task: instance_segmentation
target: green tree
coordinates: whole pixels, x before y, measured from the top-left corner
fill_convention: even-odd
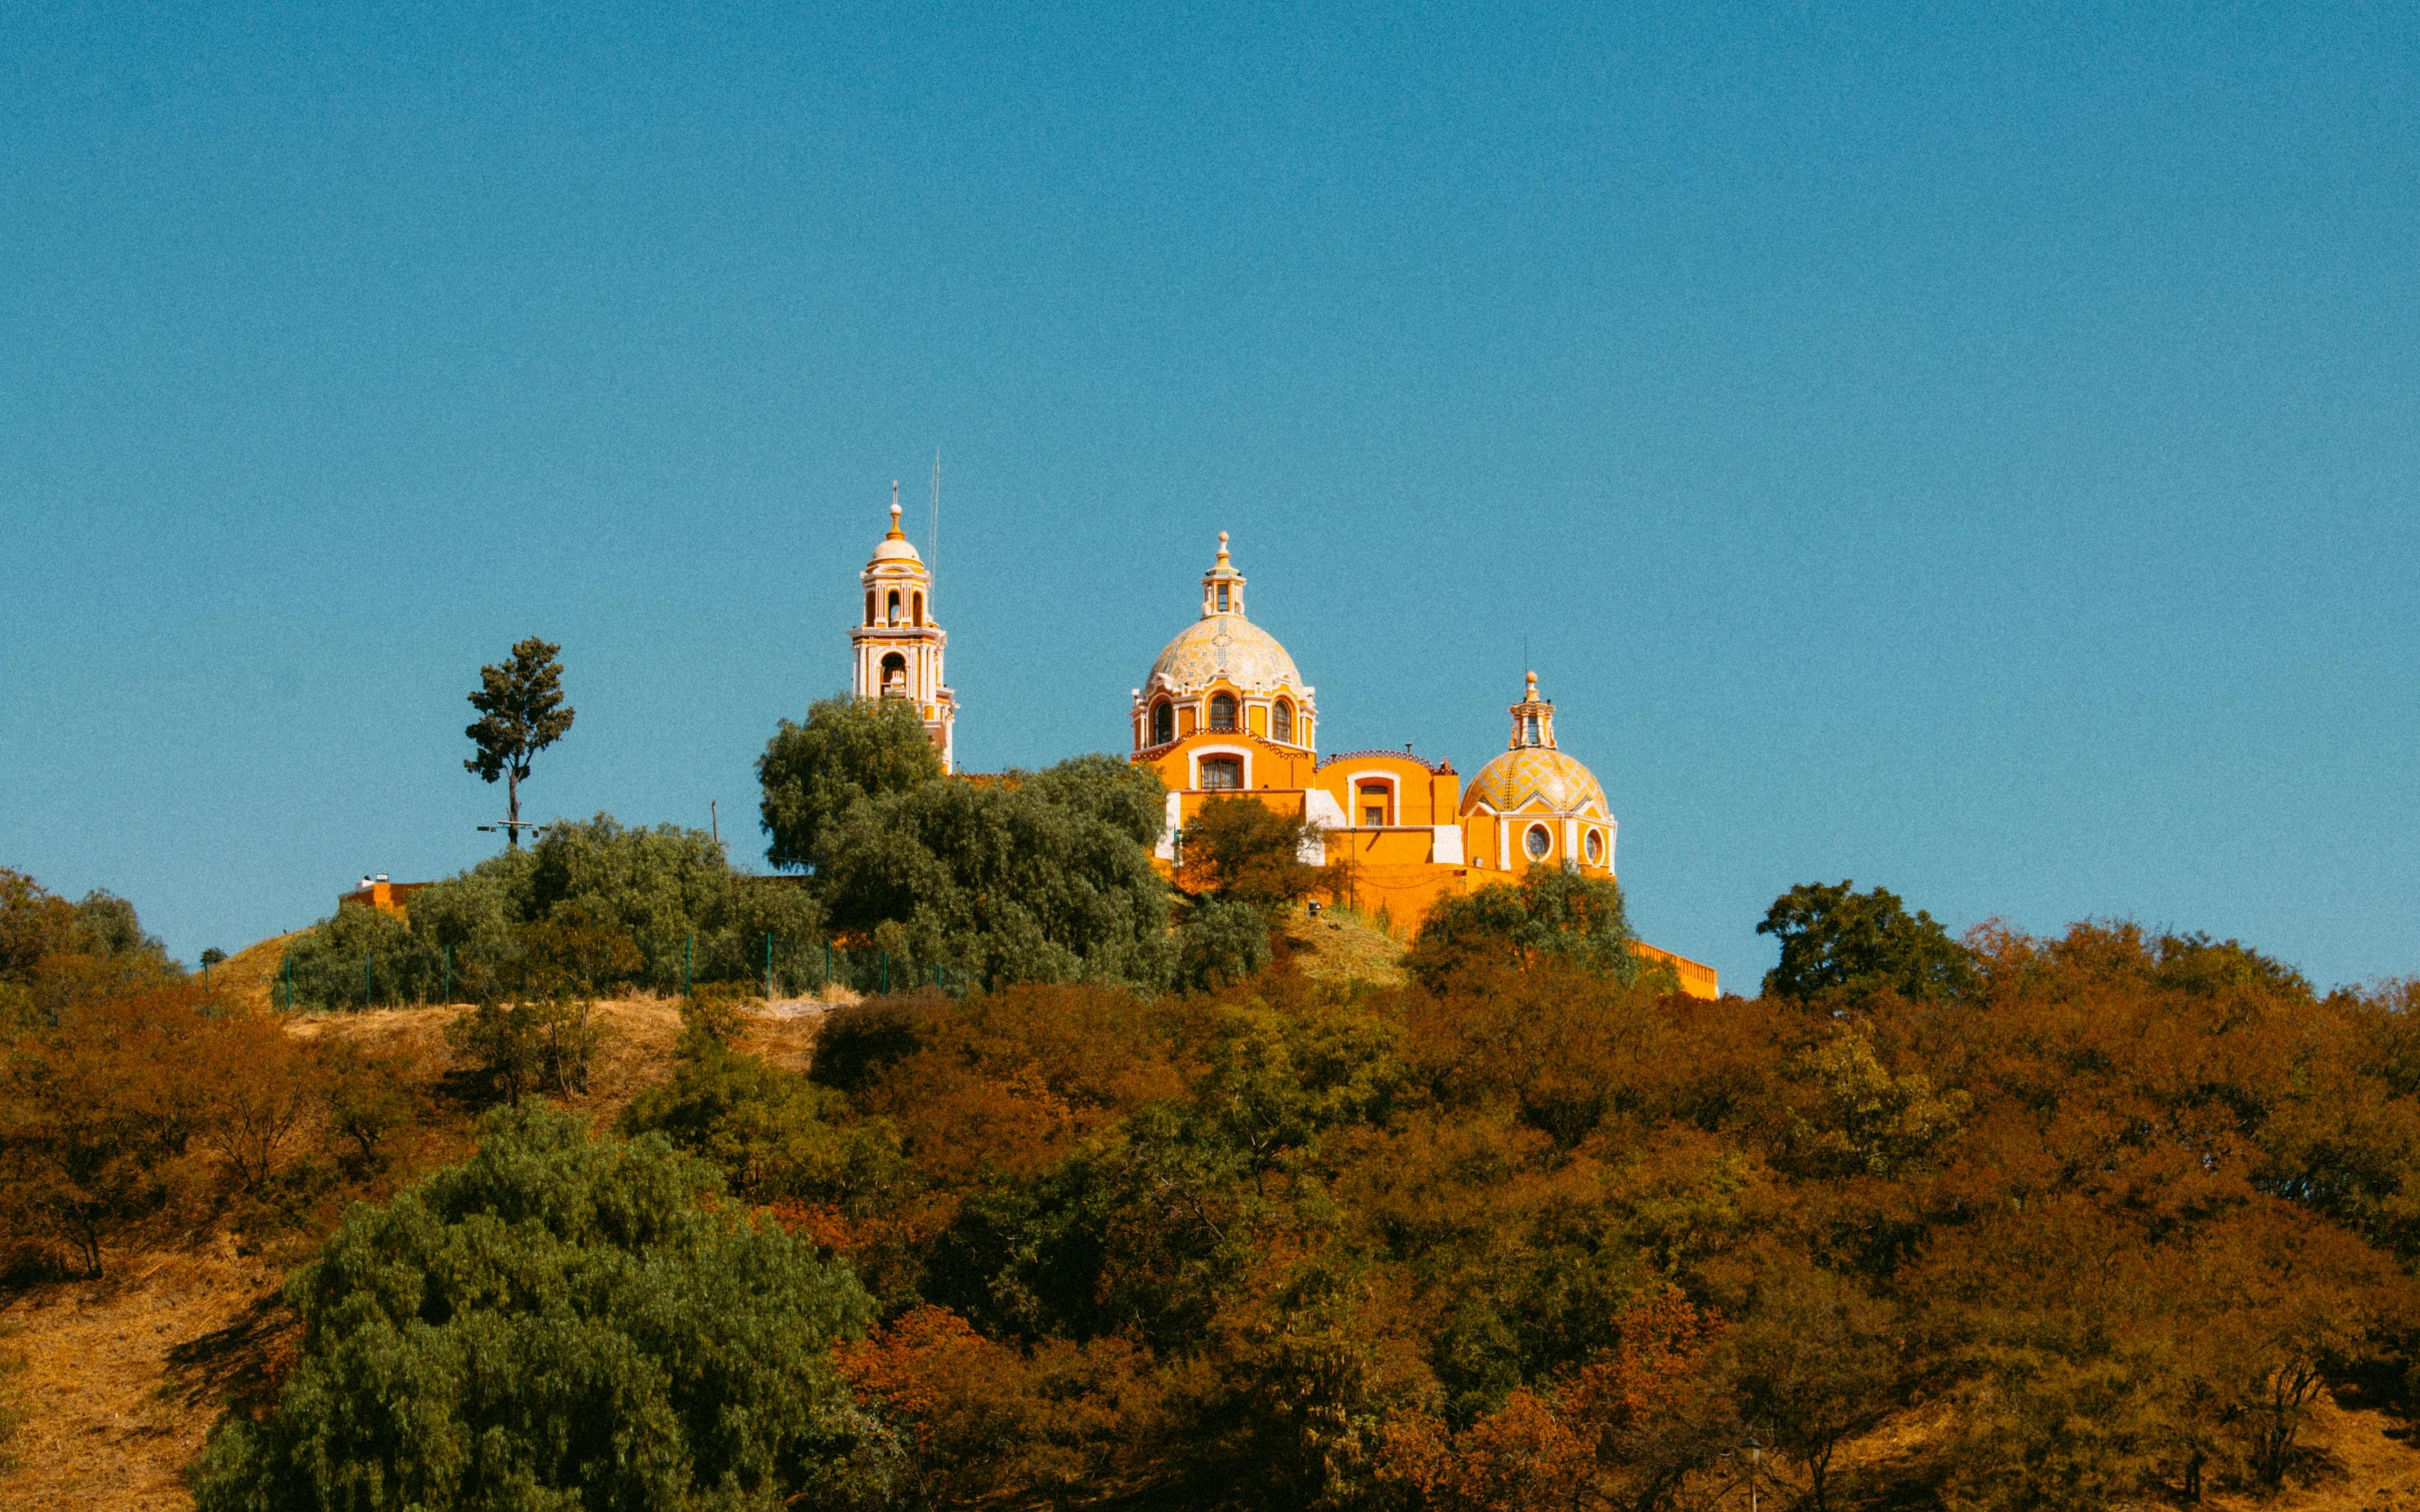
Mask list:
[[[578,1117],[534,1107],[488,1114],[477,1153],[378,1207],[357,1206],[287,1294],[304,1323],[300,1362],[265,1420],[229,1419],[213,1433],[195,1484],[202,1512],[254,1512],[287,1507],[556,1509],[627,1512],[820,1505],[878,1492],[887,1452],[884,1436],[852,1403],[829,1356],[834,1342],[863,1335],[871,1305],[845,1269],[817,1259],[809,1246],[715,1201],[720,1184],[712,1167],[656,1139],[594,1140]]]
[[[1288,817],[1254,798],[1214,797],[1198,810],[1182,832],[1182,881],[1192,891],[1213,891],[1225,899],[1271,910],[1300,901],[1321,883],[1321,868],[1300,859],[1301,849],[1316,842],[1321,831],[1305,821]]]
[[[988,984],[1088,980],[1163,986],[1173,962],[1167,926],[1167,891],[1135,829],[1102,817],[1098,803],[1055,801],[1064,767],[989,783],[938,781],[856,803],[822,836],[818,878],[835,927],[888,940],[920,962],[951,965]]]
[[[760,824],[770,840],[765,856],[774,866],[819,869],[830,830],[859,801],[913,790],[944,775],[942,761],[911,702],[837,697],[812,705],[803,726],[783,720],[756,764],[761,786]]]
[[[1443,897],[1431,908],[1405,961],[1406,969],[1434,992],[1467,967],[1487,963],[1526,965],[1548,957],[1562,959],[1597,974],[1625,982],[1635,980],[1640,970],[1621,890],[1614,880],[1588,877],[1572,867],[1540,867],[1529,871],[1518,885],[1494,884],[1465,895]]]
[[[560,646],[532,637],[516,642],[506,663],[481,667],[481,687],[466,697],[481,716],[464,730],[477,752],[463,766],[491,784],[503,776],[508,786],[508,843],[517,848],[520,825],[517,784],[528,777],[533,756],[556,742],[572,727],[575,711],[562,702]]]
[[[1880,886],[1860,895],[1846,879],[1837,885],[1803,883],[1777,898],[1756,932],[1777,936],[1781,945],[1780,963],[1762,979],[1765,994],[1805,1001],[1839,988],[1867,991],[1888,987],[1911,999],[1941,998],[1970,991],[1976,982],[1972,958],[1924,910],[1910,916],[1901,899]]]
[[[1195,903],[1179,935],[1177,978],[1183,987],[1197,991],[1208,991],[1245,981],[1267,969],[1273,957],[1268,919],[1261,909],[1248,902],[1208,898]]]

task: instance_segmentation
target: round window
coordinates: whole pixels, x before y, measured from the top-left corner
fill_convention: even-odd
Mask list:
[[[1603,864],[1604,846],[1602,832],[1591,829],[1587,835],[1585,845],[1588,860],[1592,864]]]
[[[1524,849],[1533,860],[1543,860],[1551,850],[1552,842],[1548,828],[1542,824],[1532,824],[1524,835]]]

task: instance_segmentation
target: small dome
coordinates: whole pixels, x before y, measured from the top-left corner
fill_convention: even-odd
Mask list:
[[[1499,754],[1474,775],[1464,793],[1460,810],[1467,816],[1483,804],[1499,812],[1548,812],[1560,815],[1609,819],[1613,816],[1603,788],[1586,764],[1550,746],[1524,746]]]
[[[1151,667],[1150,683],[1164,678],[1172,691],[1180,696],[1202,690],[1221,678],[1246,691],[1303,690],[1300,675],[1288,652],[1274,637],[1237,613],[1210,615],[1188,626],[1170,641]]]
[[[888,532],[878,543],[868,564],[869,569],[886,562],[901,561],[922,565],[921,556],[902,530],[900,525],[901,507],[898,498],[898,484],[894,479],[890,509],[890,524]]]

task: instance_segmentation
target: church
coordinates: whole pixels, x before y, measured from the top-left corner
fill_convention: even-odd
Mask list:
[[[1211,799],[1244,794],[1320,831],[1302,859],[1339,866],[1357,908],[1413,927],[1438,897],[1519,879],[1534,866],[1571,866],[1588,875],[1614,879],[1618,825],[1602,785],[1588,766],[1557,746],[1554,702],[1542,696],[1534,671],[1512,706],[1506,749],[1481,765],[1466,787],[1452,762],[1387,749],[1319,756],[1317,698],[1281,642],[1246,616],[1246,582],[1221,531],[1215,560],[1203,577],[1199,615],[1170,639],[1130,698],[1130,760],[1153,768],[1167,788],[1167,824],[1156,859],[1172,872],[1186,821]],[[947,769],[955,773],[956,697],[943,679],[947,636],[937,622],[929,567],[903,532],[895,484],[890,527],[863,570],[864,615],[851,634],[855,695],[913,702]],[[1669,968],[1692,997],[1719,996],[1712,967],[1643,944],[1641,956]]]

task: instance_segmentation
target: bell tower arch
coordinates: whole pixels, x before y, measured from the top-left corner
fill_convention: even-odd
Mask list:
[[[954,727],[957,708],[953,691],[946,686],[944,664],[947,636],[935,619],[931,570],[901,528],[897,481],[893,481],[889,528],[862,572],[863,614],[851,631],[853,695],[869,699],[900,699],[913,703],[947,770],[955,772]]]

